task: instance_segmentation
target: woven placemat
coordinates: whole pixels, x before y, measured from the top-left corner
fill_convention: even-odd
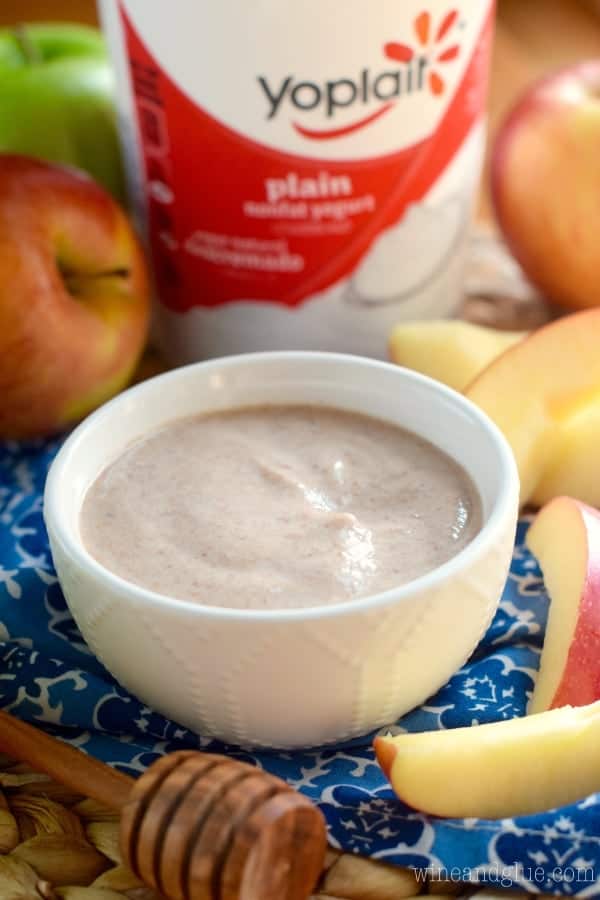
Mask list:
[[[91,799],[82,796],[21,764],[0,755],[0,900],[158,900],[161,896],[145,887],[133,873],[122,864],[118,843],[118,814]],[[354,855],[329,849],[324,869],[313,900],[402,900],[422,894],[465,896],[474,892],[462,883],[418,878],[412,870],[387,865]]]

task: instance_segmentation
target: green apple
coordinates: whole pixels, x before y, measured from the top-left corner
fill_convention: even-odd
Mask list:
[[[119,200],[124,200],[124,178],[116,123],[113,76],[101,32],[91,27],[61,23],[24,25],[0,30],[0,151],[24,154],[53,162],[72,165],[87,171]]]

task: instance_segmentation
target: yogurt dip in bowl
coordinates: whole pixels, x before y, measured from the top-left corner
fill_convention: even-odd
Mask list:
[[[518,479],[511,451],[496,427],[464,397],[416,373],[364,358],[314,353],[268,353],[226,358],[175,370],[132,388],[88,418],[68,439],[51,467],[46,489],[45,514],[56,567],[72,613],[92,649],[119,681],[152,707],[198,732],[237,744],[293,748],[347,739],[391,723],[437,690],[470,655],[494,613],[510,563],[518,505]]]
[[[179,419],[139,439],[102,472],[87,492],[81,515],[82,541],[91,554],[110,570],[143,587],[184,600],[228,608],[275,609],[310,607],[349,601],[398,586],[432,570],[453,556],[475,536],[481,524],[480,498],[466,473],[448,456],[416,435],[377,419],[323,406],[262,405]]]

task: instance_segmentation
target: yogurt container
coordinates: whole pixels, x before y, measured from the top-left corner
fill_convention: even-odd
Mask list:
[[[450,316],[461,301],[465,240],[481,164],[484,136],[483,122],[494,0],[307,0],[294,4],[265,0],[255,5],[234,0],[100,0],[100,9],[116,67],[120,121],[133,206],[151,251],[156,285],[156,334],[174,363],[256,349],[327,349],[384,357],[390,328],[401,319]]]

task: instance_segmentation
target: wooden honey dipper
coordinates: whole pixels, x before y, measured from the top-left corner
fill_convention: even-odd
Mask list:
[[[325,822],[320,811],[308,800],[281,780],[248,764],[222,756],[192,751],[175,752],[158,760],[137,781],[34,728],[0,711],[0,750],[73,789],[121,813],[120,844],[123,860],[144,882],[172,900],[304,900],[309,896],[323,868],[326,846]]]

